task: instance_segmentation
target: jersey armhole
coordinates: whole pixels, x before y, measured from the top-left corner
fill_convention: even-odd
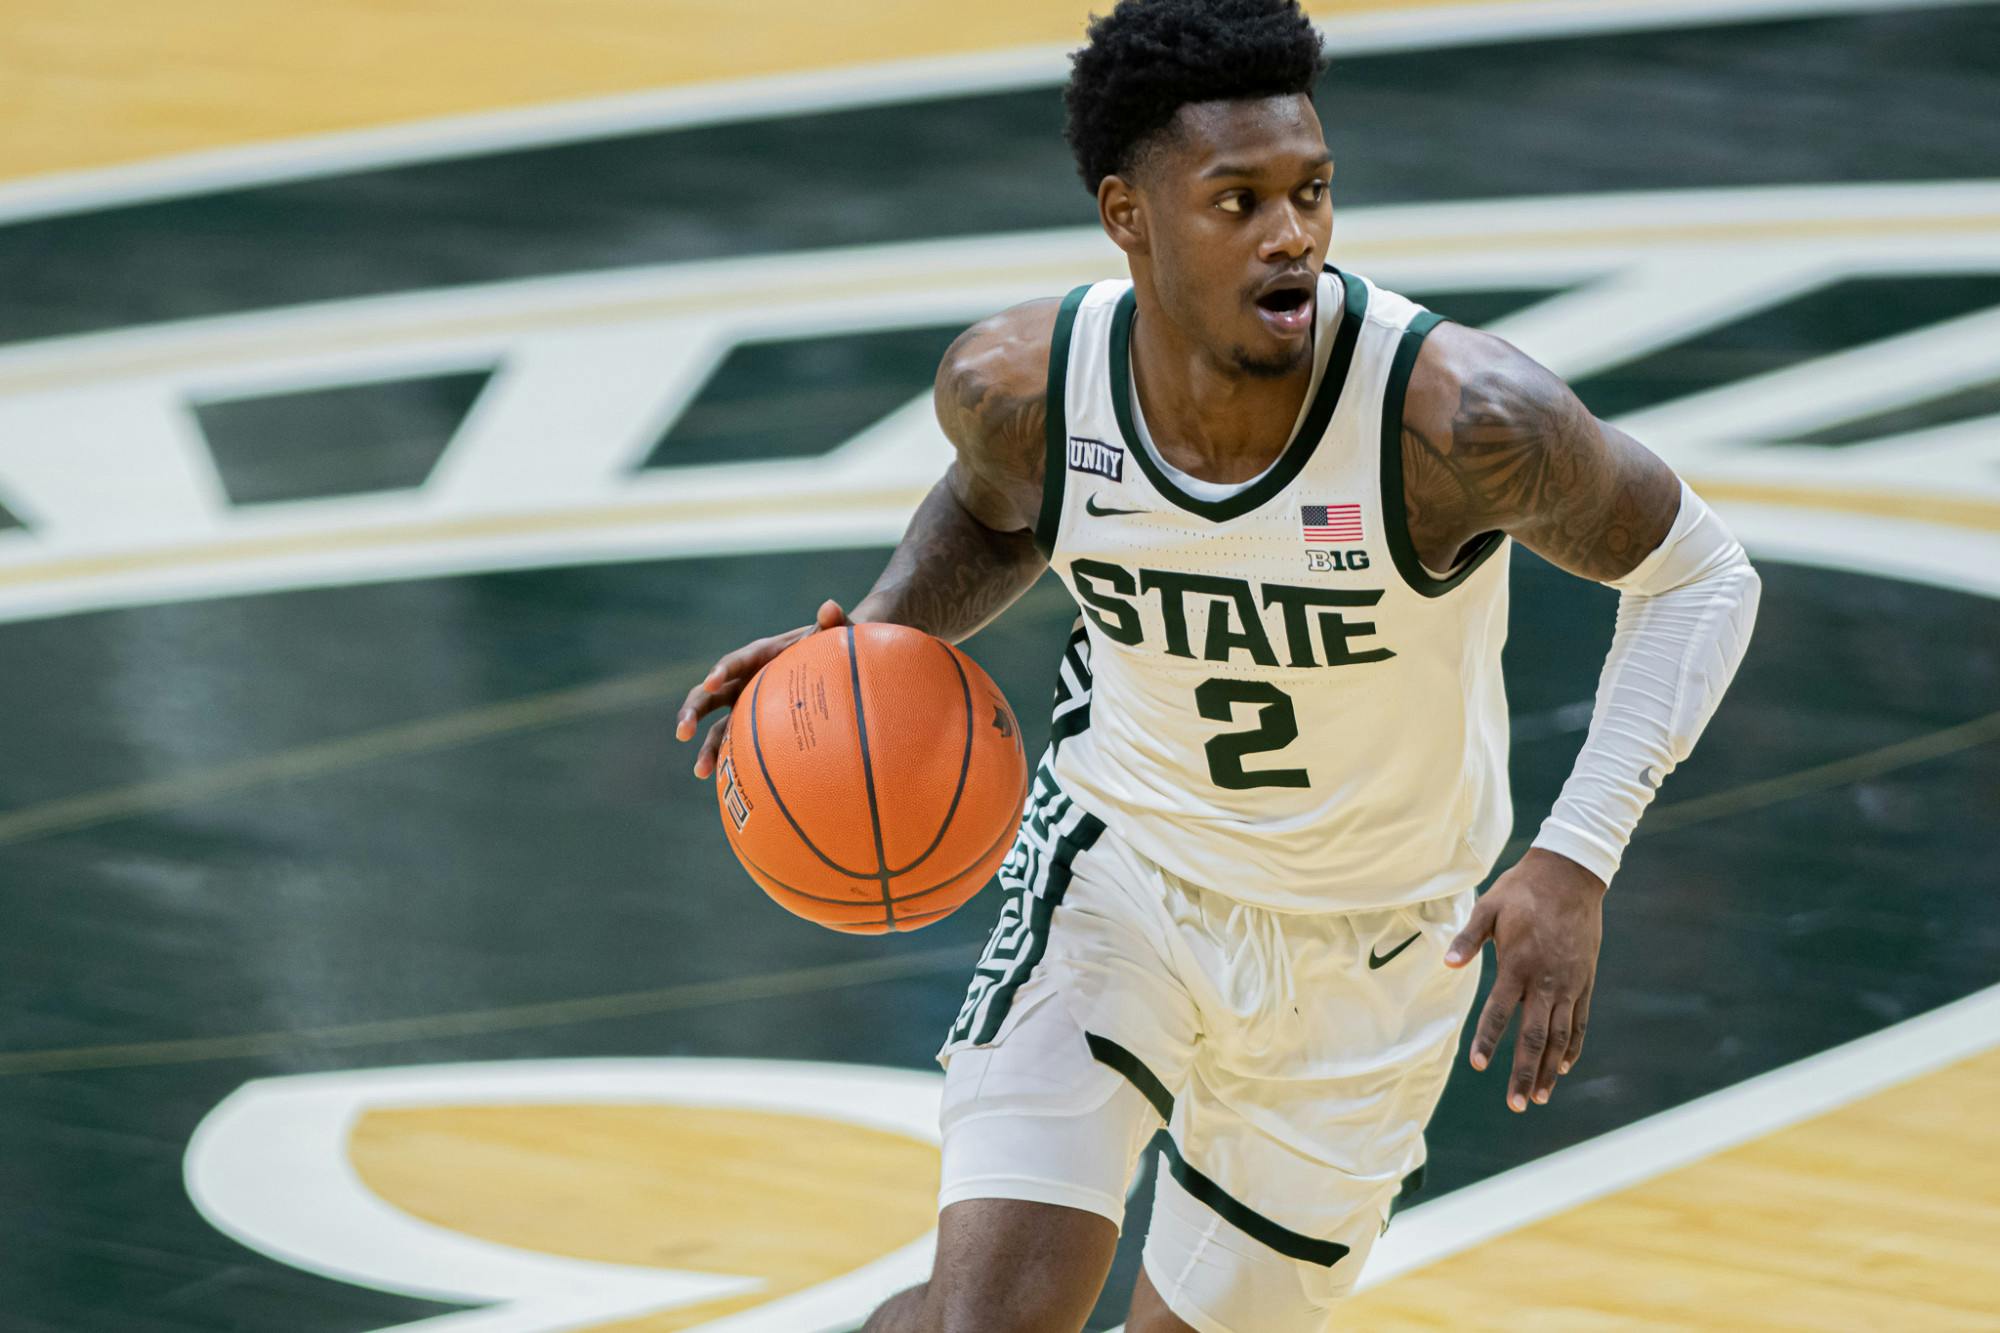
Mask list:
[[[1066,387],[1072,333],[1078,310],[1092,286],[1084,283],[1068,293],[1061,304],[1052,337],[1045,398],[1045,457],[1041,502],[1034,530],[1034,541],[1046,559],[1053,559],[1061,522],[1067,466]]]
[[[1408,587],[1428,598],[1438,598],[1458,586],[1498,550],[1505,540],[1505,534],[1496,530],[1475,537],[1471,552],[1443,577],[1435,576],[1423,566],[1410,536],[1403,478],[1403,417],[1409,382],[1425,337],[1446,318],[1428,310],[1415,316],[1400,337],[1385,388],[1381,428],[1380,489],[1386,538],[1396,568]]]

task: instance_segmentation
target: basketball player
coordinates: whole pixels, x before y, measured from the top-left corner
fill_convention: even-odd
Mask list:
[[[1328,267],[1331,162],[1310,94],[1323,63],[1317,33],[1293,0],[1126,0],[1092,24],[1067,90],[1069,142],[1131,275],[1004,311],[962,334],[938,369],[935,407],[957,456],[852,619],[910,624],[952,641],[971,635],[1053,567],[1082,611],[1061,663],[1051,742],[1002,881],[1002,915],[943,1050],[943,1185],[935,1272],[876,1312],[868,1333],[1052,1333],[1081,1329],[1108,1271],[1137,1154],[1163,1123],[1170,1132],[1128,1327],[1135,1333],[1307,1333],[1323,1329],[1424,1155],[1423,1138],[1475,995],[1481,945],[1494,940],[1499,971],[1469,1049],[1474,1069],[1486,1068],[1515,1009],[1522,1012],[1506,1099],[1515,1112],[1546,1101],[1584,1047],[1607,883],[1660,779],[1687,755],[1735,671],[1754,621],[1759,581],[1720,521],[1654,454],[1591,415],[1556,377],[1502,340],[1446,322],[1358,275]],[[1511,829],[1502,657],[1511,541],[1621,593],[1616,629],[1581,758],[1532,848],[1474,902]],[[736,699],[748,678],[809,626],[734,651],[688,696],[678,733]],[[698,751],[696,775],[712,772],[725,718]],[[828,602],[815,627],[844,623]]]

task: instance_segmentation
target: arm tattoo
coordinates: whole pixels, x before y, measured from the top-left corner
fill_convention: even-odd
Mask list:
[[[1008,393],[998,380],[969,359],[952,366],[935,399],[947,436],[964,452],[967,442],[977,442],[990,465],[985,469],[1011,479],[1032,479],[1039,491],[1044,449],[1045,402],[1040,387],[1029,393]]]
[[[919,507],[905,535],[875,587],[855,613],[858,619],[878,619],[913,626],[951,642],[963,639],[995,617],[1033,584],[1046,565],[1028,532],[995,532],[968,512],[953,493],[949,478],[940,481]]]
[[[1034,583],[1046,564],[1031,534],[1039,506],[1044,455],[1043,373],[1038,369],[1031,388],[1023,386],[1018,346],[954,347],[942,368],[934,398],[939,420],[958,452],[958,460],[920,506],[882,577],[857,611],[858,618],[887,620],[910,625],[951,641],[962,639],[988,622]]]
[[[1421,555],[1451,564],[1461,546],[1483,532],[1501,528],[1565,570],[1605,582],[1625,575],[1657,545],[1671,525],[1678,502],[1678,483],[1664,465],[1626,436],[1599,423],[1565,386],[1537,366],[1525,373],[1510,367],[1481,370],[1463,383],[1445,442],[1407,422],[1403,430],[1405,485],[1412,536]]]

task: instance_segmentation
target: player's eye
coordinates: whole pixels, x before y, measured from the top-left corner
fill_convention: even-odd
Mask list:
[[[1310,205],[1316,205],[1326,197],[1329,187],[1328,181],[1316,179],[1304,186],[1300,192],[1304,202]]]
[[[1247,194],[1240,192],[1233,192],[1217,200],[1216,206],[1223,211],[1236,215],[1247,213],[1249,207]]]

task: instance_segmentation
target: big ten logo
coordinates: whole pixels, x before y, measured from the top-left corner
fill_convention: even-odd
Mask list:
[[[1306,552],[1308,572],[1353,572],[1367,570],[1370,566],[1368,551],[1358,549],[1349,551],[1311,549]]]

